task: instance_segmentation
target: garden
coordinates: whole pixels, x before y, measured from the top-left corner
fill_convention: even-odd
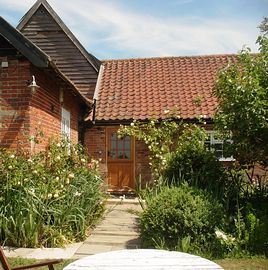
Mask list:
[[[119,132],[119,136],[130,135],[143,142],[149,147],[150,163],[154,181],[144,189],[138,190],[144,209],[140,220],[142,244],[144,248],[157,248],[187,252],[210,258],[247,257],[257,256],[268,257],[268,142],[268,79],[267,75],[268,65],[268,38],[261,36],[257,39],[261,52],[257,55],[252,55],[249,49],[242,50],[237,59],[237,63],[230,65],[219,73],[214,92],[219,101],[219,107],[214,119],[216,135],[223,140],[223,156],[232,156],[232,162],[222,163],[207,147],[206,121],[201,116],[197,124],[186,124],[177,116],[172,114],[165,120],[160,121],[156,119],[146,122],[134,122],[129,126],[122,126]]]
[[[268,255],[268,135],[268,39],[262,35],[258,40],[260,51],[259,55],[252,55],[248,49],[242,50],[235,64],[230,65],[219,73],[214,92],[219,101],[219,108],[214,118],[216,135],[222,138],[224,155],[233,157],[233,161],[224,164],[208,149],[207,140],[206,123],[201,115],[196,123],[184,123],[178,116],[170,114],[165,120],[152,119],[146,122],[133,121],[130,126],[121,126],[118,136],[129,135],[141,140],[148,146],[150,157],[150,165],[154,181],[137,192],[144,210],[140,217],[142,248],[155,248],[188,252],[212,259],[233,258],[250,258],[254,256],[265,259]],[[98,162],[89,159],[81,145],[73,145],[66,141],[51,140],[47,149],[34,155],[6,150],[0,150],[0,242],[10,246],[25,247],[57,247],[85,239],[88,228],[96,224],[104,211],[102,185],[102,181],[98,168]]]
[[[8,246],[23,247],[52,247],[63,246],[71,242],[83,240],[86,236],[87,231],[89,227],[94,225],[102,215],[104,209],[102,203],[104,196],[100,189],[101,179],[98,169],[97,161],[89,160],[81,145],[73,145],[65,140],[51,140],[48,149],[34,155],[30,155],[22,152],[14,152],[7,150],[0,150],[0,242]]]

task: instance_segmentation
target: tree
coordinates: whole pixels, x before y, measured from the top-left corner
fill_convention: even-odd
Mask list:
[[[259,28],[264,35],[267,35],[268,33],[268,17],[264,17],[263,21],[262,22],[259,26]]]
[[[234,157],[238,160],[241,165],[253,165],[258,163],[266,167],[268,166],[268,38],[264,36],[260,36],[257,40],[259,47],[259,54],[251,54],[248,48],[241,51],[237,58],[237,62],[229,65],[219,73],[215,88],[215,94],[219,101],[219,105],[218,110],[215,116],[216,127],[227,137],[231,135],[233,143],[229,146]]]

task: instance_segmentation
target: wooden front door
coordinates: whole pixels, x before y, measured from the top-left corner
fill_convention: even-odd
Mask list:
[[[107,128],[107,156],[108,178],[108,189],[115,191],[129,191],[135,187],[134,180],[134,167],[133,146],[133,141],[130,136],[126,136],[123,138],[118,138],[116,133],[117,129]]]

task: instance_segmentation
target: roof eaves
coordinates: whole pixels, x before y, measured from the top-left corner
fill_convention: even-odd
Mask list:
[[[77,39],[74,35],[64,23],[61,19],[53,9],[48,3],[46,0],[37,0],[35,4],[32,7],[22,18],[19,23],[17,27],[17,29],[21,31],[33,15],[38,9],[41,5],[43,5],[49,13],[58,24],[65,33],[75,45],[79,50],[81,53],[93,67],[96,71],[97,72],[98,72],[101,64],[101,61],[99,60],[94,56],[86,51],[86,50],[83,46]]]
[[[27,38],[15,28],[11,25],[3,18],[0,15],[0,34],[6,39],[23,55],[33,64],[38,67],[48,67],[48,63],[51,61],[49,56]]]

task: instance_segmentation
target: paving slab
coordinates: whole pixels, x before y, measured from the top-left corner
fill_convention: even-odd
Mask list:
[[[9,257],[17,257],[33,259],[68,259],[73,257],[75,253],[83,243],[84,242],[79,242],[81,243],[77,243],[71,244],[66,246],[66,248],[13,248],[5,247],[4,250],[6,256]]]
[[[74,258],[78,258],[103,252],[125,249],[136,249],[140,247],[139,230],[139,218],[135,213],[141,212],[142,210],[138,200],[137,199],[131,200],[129,199],[123,200],[114,199],[107,202],[107,209],[105,217],[101,223],[93,230],[90,236],[86,240],[82,246],[77,250],[73,257]]]

